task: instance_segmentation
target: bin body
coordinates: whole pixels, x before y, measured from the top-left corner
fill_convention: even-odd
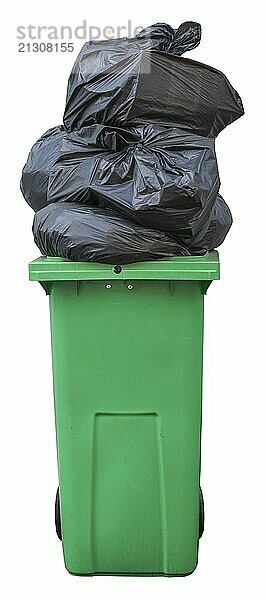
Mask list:
[[[123,267],[119,274],[111,266],[69,262],[62,259],[40,259],[30,264],[30,278],[39,280],[49,293],[50,305],[55,410],[63,549],[66,568],[73,574],[87,575],[99,574],[182,575],[191,573],[196,568],[198,548],[202,362],[204,293],[211,280],[219,277],[218,253],[209,253],[207,257],[175,259]]]

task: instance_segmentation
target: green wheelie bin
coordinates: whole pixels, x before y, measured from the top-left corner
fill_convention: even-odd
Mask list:
[[[57,530],[62,540],[65,564],[70,573],[80,575],[108,574],[149,575],[187,575],[197,566],[198,543],[203,524],[200,477],[201,404],[204,295],[211,281],[219,278],[219,254],[215,251],[202,256],[188,257],[126,265],[115,265],[75,262],[60,258],[41,257],[29,264],[30,280],[39,281],[49,296],[50,312],[57,449],[60,497],[57,493]]]

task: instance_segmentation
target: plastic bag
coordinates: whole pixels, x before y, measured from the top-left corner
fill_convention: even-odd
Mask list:
[[[243,114],[242,101],[224,74],[213,68],[198,62],[179,56],[199,44],[201,33],[200,24],[188,22],[182,25],[176,30],[165,24],[153,25],[132,39],[103,40],[85,43],[76,60],[69,78],[68,94],[64,116],[64,126],[70,131],[98,123],[119,127],[150,123],[154,123],[184,129],[192,134],[214,137],[225,127]]]
[[[188,251],[180,245],[170,236],[163,232],[149,229],[133,223],[118,215],[113,211],[97,207],[72,203],[58,203],[44,208],[36,213],[33,224],[34,241],[44,255],[59,256],[76,261],[86,261],[116,264],[122,264],[147,260],[152,260],[180,255],[187,255]]]
[[[50,175],[56,161],[60,158],[61,150],[61,143],[65,130],[63,126],[59,126],[50,129],[36,142],[32,148],[22,172],[22,176],[20,184],[21,190],[27,203],[36,211],[44,207],[49,203],[48,196],[48,188]]]
[[[222,73],[203,64],[179,57],[182,53],[198,45],[202,31],[198,23],[186,22],[176,30],[165,24],[151,26],[132,39],[125,39],[90,42],[84,45],[74,65],[69,79],[68,94],[64,116],[64,125],[50,130],[34,145],[23,171],[21,186],[25,198],[36,211],[50,203],[65,202],[88,204],[116,211],[117,216],[150,229],[168,233],[191,254],[218,246],[224,238],[232,223],[230,210],[218,194],[220,183],[213,139],[227,125],[244,113],[240,97]]]
[[[187,245],[209,218],[219,189],[219,180],[213,140],[197,136],[192,137],[179,130],[150,125],[119,130],[101,125],[96,125],[70,134],[63,134],[61,130],[51,130],[51,153],[47,144],[47,134],[45,138],[45,150],[50,172],[46,194],[37,194],[40,177],[35,175],[38,170],[39,143],[33,150],[29,163],[31,168],[35,159],[37,168],[33,170],[32,186],[26,180],[31,206],[37,210],[47,203],[61,201],[92,202],[93,199],[101,205],[112,208],[128,218],[142,225],[157,229],[176,233]],[[51,155],[55,157],[55,165],[51,168]],[[46,159],[41,156],[42,165]],[[34,197],[39,201],[35,206]],[[28,165],[23,173],[28,173]],[[25,188],[25,176],[22,184]]]

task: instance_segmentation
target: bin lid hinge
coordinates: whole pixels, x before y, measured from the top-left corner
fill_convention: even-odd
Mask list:
[[[51,290],[51,282],[47,281],[39,281],[40,284],[45,291],[46,295],[49,295]]]
[[[205,295],[206,295],[207,291],[209,287],[212,282],[212,280],[208,280],[210,281],[200,281],[200,285],[201,293]]]

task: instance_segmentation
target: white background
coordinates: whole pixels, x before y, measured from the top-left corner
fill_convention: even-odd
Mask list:
[[[2,554],[0,583],[4,589],[3,598],[43,599],[57,597],[65,600],[106,597],[146,598],[149,593],[155,598],[210,599],[265,597],[265,466],[266,462],[265,441],[266,415],[264,342],[265,336],[264,256],[265,238],[265,93],[263,85],[265,79],[263,18],[257,2],[229,1],[198,0],[182,2],[103,2],[33,2],[7,3],[2,21],[1,116],[1,278],[2,288],[1,333],[2,365],[1,386],[1,523],[0,536]],[[74,58],[83,42],[76,41],[74,54],[19,54],[17,50],[16,26],[29,24],[78,26],[85,19],[92,25],[124,25],[129,17],[135,24],[145,26],[157,21],[166,21],[176,28],[183,20],[198,20],[203,28],[202,43],[188,56],[223,70],[242,97],[246,115],[219,135],[216,146],[221,180],[221,193],[232,208],[234,224],[220,251],[222,280],[211,285],[206,298],[202,468],[202,486],[204,490],[206,511],[206,530],[200,545],[199,564],[194,574],[186,578],[131,578],[107,577],[79,578],[70,576],[64,568],[61,547],[54,530],[54,497],[57,485],[57,475],[50,351],[48,301],[40,285],[28,282],[27,263],[39,255],[31,234],[32,213],[19,191],[20,172],[32,144],[48,128],[62,122],[67,80]]]

